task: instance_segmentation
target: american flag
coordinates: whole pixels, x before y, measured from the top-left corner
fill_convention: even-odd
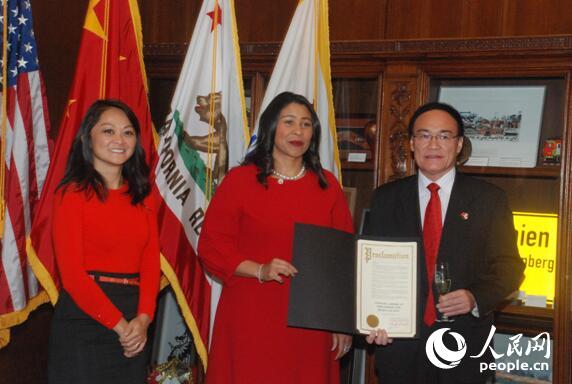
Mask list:
[[[2,228],[0,276],[0,332],[25,320],[28,313],[38,305],[39,288],[28,261],[26,250],[26,240],[31,228],[31,220],[42,189],[50,162],[50,152],[52,145],[49,135],[50,125],[43,81],[39,69],[36,43],[32,26],[31,4],[29,0],[1,0],[0,23],[3,33],[0,52],[2,53],[0,80],[1,85],[2,107],[0,118],[2,133],[0,140],[5,147],[3,163],[5,174],[2,187],[4,200]],[[0,347],[7,342],[0,337]]]

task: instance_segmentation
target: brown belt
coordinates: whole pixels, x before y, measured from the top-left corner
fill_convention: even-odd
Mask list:
[[[140,284],[139,277],[130,278],[114,277],[99,275],[95,276],[93,275],[89,275],[93,280],[106,283],[110,283],[126,285],[139,286]]]

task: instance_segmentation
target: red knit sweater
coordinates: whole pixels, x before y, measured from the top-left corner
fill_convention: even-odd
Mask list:
[[[126,194],[127,186],[109,192],[107,199],[103,202],[98,199],[94,193],[89,199],[84,192],[76,191],[72,185],[64,193],[60,192],[55,196],[52,222],[53,226],[53,240],[57,263],[64,288],[83,311],[107,328],[113,328],[119,321],[123,315],[114,305],[87,273],[91,271],[118,273],[140,273],[140,294],[138,308],[138,314],[146,313],[152,319],[155,309],[160,277],[158,235],[155,210],[148,197],[143,204],[133,206],[130,202],[130,196]]]

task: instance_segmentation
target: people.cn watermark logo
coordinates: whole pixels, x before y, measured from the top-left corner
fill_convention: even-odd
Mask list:
[[[468,356],[474,359],[480,358],[489,350],[495,362],[482,361],[479,366],[480,372],[488,370],[494,371],[498,370],[507,372],[516,371],[526,372],[531,371],[548,371],[550,367],[548,362],[551,354],[551,347],[550,336],[548,332],[542,332],[536,336],[527,339],[524,346],[521,333],[508,338],[507,350],[504,354],[493,349],[493,338],[497,328],[492,325],[488,336],[480,352],[476,355]],[[443,369],[451,369],[458,366],[467,353],[467,346],[464,337],[458,333],[452,332],[450,328],[440,328],[433,332],[429,337],[426,343],[426,356],[434,366]],[[456,341],[456,350],[451,350],[442,342],[446,333]],[[528,358],[534,358],[527,361],[521,361],[519,357]],[[516,361],[508,361],[498,360],[505,359],[511,358]],[[542,358],[546,361],[537,361]]]
[[[446,369],[450,369],[456,367],[467,352],[467,346],[463,336],[455,332],[448,332],[451,328],[441,328],[432,333],[429,337],[426,344],[426,355],[433,365],[439,368]],[[444,333],[447,333],[453,337],[457,345],[457,350],[451,350],[445,346],[443,339]]]

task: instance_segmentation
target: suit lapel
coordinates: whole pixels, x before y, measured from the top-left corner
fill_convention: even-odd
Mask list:
[[[417,310],[422,319],[425,310],[426,300],[428,289],[427,274],[425,258],[425,253],[423,243],[423,237],[421,221],[419,197],[418,176],[416,175],[408,179],[408,183],[404,185],[399,197],[399,204],[398,208],[401,216],[405,221],[403,225],[406,226],[403,233],[406,233],[410,236],[414,236],[418,238],[420,247],[418,254],[419,258],[417,264],[419,276],[418,284],[419,299],[417,305]],[[420,324],[424,324],[422,320]]]
[[[406,233],[413,233],[422,239],[422,232],[419,203],[418,182],[418,177],[415,176],[408,179],[408,183],[404,187],[399,196],[399,212],[401,212],[400,216],[404,218],[408,227]]]
[[[466,223],[469,218],[471,211],[471,203],[473,199],[473,192],[467,186],[465,182],[465,176],[457,172],[451,193],[443,227],[438,256],[438,260],[453,263],[455,262],[455,251],[463,248],[458,244],[459,240],[459,232]]]

